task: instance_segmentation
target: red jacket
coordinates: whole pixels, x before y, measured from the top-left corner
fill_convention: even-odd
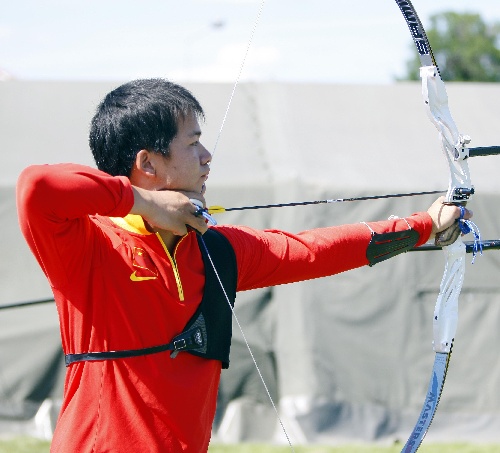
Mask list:
[[[18,211],[22,232],[49,281],[57,304],[64,353],[94,352],[144,348],[167,343],[182,330],[200,302],[204,285],[204,267],[195,234],[190,233],[180,239],[172,257],[159,236],[146,230],[141,217],[127,215],[133,206],[133,194],[129,180],[124,177],[113,177],[92,168],[71,164],[31,166],[20,175],[17,192]],[[199,453],[208,449],[222,363],[182,353],[172,360],[166,352],[152,355],[117,360],[75,363],[68,367],[62,408],[52,443],[52,452],[186,452]],[[366,249],[372,235],[366,225],[356,224],[312,230],[296,234],[272,230],[261,231],[239,226],[217,226],[234,247],[238,269],[238,291],[287,283],[330,275],[367,264]],[[410,225],[421,234],[418,246],[428,239],[432,225],[430,217],[424,212],[406,218]],[[403,219],[368,224],[378,233],[408,229]]]

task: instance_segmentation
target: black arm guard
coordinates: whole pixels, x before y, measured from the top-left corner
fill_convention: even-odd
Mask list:
[[[419,233],[413,229],[409,229],[404,231],[379,234],[377,233],[372,233],[372,238],[367,248],[366,255],[370,266],[371,266],[405,252],[415,246],[419,239]]]

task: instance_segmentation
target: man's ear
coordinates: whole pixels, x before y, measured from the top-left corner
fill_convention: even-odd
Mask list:
[[[155,160],[156,159],[152,158],[154,154],[149,151],[142,149],[137,153],[134,164],[134,167],[142,173],[148,176],[154,176],[156,173],[155,164]]]
[[[154,154],[146,150],[142,149],[137,154],[134,160],[129,178],[133,185],[136,185],[143,188],[150,189],[154,187],[155,183],[156,169],[155,165],[156,159],[154,158]]]

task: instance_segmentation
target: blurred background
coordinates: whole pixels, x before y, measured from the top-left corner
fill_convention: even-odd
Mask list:
[[[206,82],[235,82],[259,11],[261,15],[241,79],[248,81],[270,81],[312,83],[386,84],[406,75],[406,63],[413,55],[411,40],[394,2],[362,0],[354,2],[334,2],[326,0],[313,0],[306,2],[292,2],[284,0],[267,0],[262,9],[260,0],[184,0],[180,2],[156,0],[120,0],[68,2],[61,0],[34,1],[21,0],[14,2],[3,1],[0,22],[0,65],[2,77],[26,80],[127,80],[142,77],[164,76],[176,80]],[[414,6],[428,31],[431,16],[448,11],[478,14],[488,28],[500,20],[500,3],[494,0],[483,0],[472,3],[466,0],[417,0]],[[485,34],[488,30],[476,29],[476,33]]]

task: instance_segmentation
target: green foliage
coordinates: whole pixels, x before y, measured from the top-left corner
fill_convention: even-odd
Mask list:
[[[430,19],[431,24],[426,31],[427,35],[443,80],[451,81],[500,82],[500,23],[488,25],[482,19],[479,14],[448,12],[432,15]],[[420,61],[414,45],[415,57],[407,63],[407,74],[404,78],[408,80],[419,80],[419,73]]]

